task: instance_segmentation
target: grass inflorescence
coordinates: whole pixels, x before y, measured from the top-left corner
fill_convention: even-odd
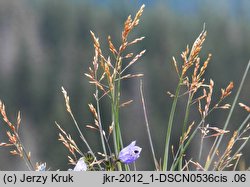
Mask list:
[[[204,171],[211,170],[217,171],[224,170],[234,170],[239,169],[238,165],[242,155],[242,151],[249,139],[249,132],[250,126],[249,122],[250,114],[239,124],[237,129],[232,133],[228,126],[233,113],[238,104],[246,113],[250,113],[250,107],[243,103],[239,102],[239,95],[243,87],[250,65],[250,61],[247,66],[238,88],[232,104],[227,103],[226,99],[230,96],[235,85],[233,82],[229,82],[227,88],[221,88],[221,93],[218,98],[214,98],[214,88],[215,82],[211,79],[207,80],[204,75],[213,55],[208,54],[205,60],[199,56],[207,36],[207,32],[204,24],[203,30],[194,42],[190,50],[188,45],[181,54],[181,62],[178,62],[174,56],[172,62],[178,78],[178,83],[174,94],[169,92],[168,93],[172,100],[171,110],[167,119],[164,151],[164,155],[160,156],[156,154],[150,128],[147,112],[146,102],[143,91],[143,80],[140,81],[140,95],[145,122],[146,129],[155,170],[160,171],[172,170],[177,171],[200,170]],[[71,109],[70,98],[65,88],[61,87],[65,102],[66,109],[72,120],[76,130],[87,149],[83,150],[80,149],[72,136],[65,131],[61,125],[55,123],[59,131],[59,136],[58,140],[66,147],[69,153],[68,160],[70,164],[75,165],[72,171],[113,171],[118,170],[123,171],[136,170],[135,162],[140,156],[142,149],[140,145],[136,145],[136,138],[129,144],[124,144],[124,138],[126,135],[121,131],[120,110],[133,102],[133,100],[121,101],[122,90],[121,85],[126,79],[143,77],[141,73],[129,74],[127,70],[135,64],[144,54],[147,50],[143,50],[135,53],[127,52],[127,49],[136,44],[144,39],[144,37],[130,39],[130,34],[139,23],[144,10],[144,4],[138,11],[133,18],[130,14],[126,20],[121,35],[121,42],[119,46],[115,48],[111,35],[107,37],[108,48],[110,52],[108,55],[104,55],[99,39],[93,31],[89,31],[93,39],[94,53],[93,60],[88,70],[85,74],[89,82],[94,88],[93,98],[95,102],[88,105],[89,109],[92,114],[94,123],[85,127],[95,131],[99,134],[99,138],[102,149],[98,152],[94,152],[91,144],[85,136],[83,130],[80,129],[77,121]],[[2,117],[8,128],[6,132],[8,139],[7,143],[4,142],[0,143],[0,147],[11,147],[11,155],[17,155],[24,160],[29,170],[43,171],[48,170],[45,163],[32,163],[30,152],[26,151],[19,134],[19,129],[21,125],[21,116],[19,111],[17,118],[17,122],[14,124],[10,122],[7,116],[4,103],[0,102],[0,110]],[[177,148],[170,144],[173,136],[173,125],[179,125],[181,124],[174,124],[175,118],[180,115],[177,112],[178,103],[181,98],[186,98],[186,105],[183,107],[185,111],[183,118],[183,122],[178,128],[180,132],[179,142]],[[214,110],[229,110],[228,115],[222,128],[210,125],[207,121],[207,118],[212,115]],[[193,142],[195,136],[200,136],[199,153],[197,158],[193,158],[186,155],[187,151]],[[103,125],[103,120],[101,108],[104,99],[108,100],[108,107],[111,112],[109,128]],[[196,110],[199,114],[199,118],[191,122],[190,115],[191,109]],[[226,134],[231,137],[226,144],[225,149],[221,146],[223,138]],[[210,148],[204,152],[204,142],[208,139],[212,140]]]

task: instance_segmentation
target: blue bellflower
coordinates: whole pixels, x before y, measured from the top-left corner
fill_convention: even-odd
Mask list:
[[[133,141],[131,144],[121,150],[118,157],[121,162],[127,164],[133,163],[135,160],[139,158],[141,150],[143,149],[137,146],[135,146],[136,142],[137,141]]]
[[[76,165],[73,170],[74,171],[87,171],[87,166],[84,160],[84,157],[81,157],[78,161]]]
[[[46,163],[41,163],[43,164],[38,165],[36,171],[46,171]]]

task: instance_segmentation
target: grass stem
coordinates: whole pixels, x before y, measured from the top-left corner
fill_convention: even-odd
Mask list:
[[[233,112],[239,96],[241,91],[247,75],[248,71],[250,67],[250,61],[249,61],[243,76],[238,89],[235,97],[231,108],[229,112],[228,116],[224,125],[223,130],[226,130],[227,127],[231,118]],[[220,137],[216,137],[216,140],[215,140],[217,143],[214,150],[208,163],[206,164],[205,169],[208,170],[218,149],[223,137],[223,133]]]
[[[151,150],[154,162],[155,167],[156,169],[158,168],[157,165],[158,165],[157,162],[154,149],[151,135],[149,125],[147,114],[146,107],[145,108],[145,103],[143,91],[143,83],[141,79],[140,82],[140,92],[141,98],[143,109],[145,121],[147,132],[149,140]]]
[[[164,155],[163,166],[163,171],[166,171],[168,168],[168,162],[169,152],[170,138],[172,133],[172,129],[173,121],[175,113],[177,103],[180,90],[181,85],[183,80],[182,75],[179,80],[179,82],[177,86],[176,92],[174,97],[174,101],[173,101],[171,110],[168,123],[168,127],[166,136],[165,147]]]

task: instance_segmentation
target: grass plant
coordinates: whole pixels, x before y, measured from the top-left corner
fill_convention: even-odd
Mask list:
[[[143,149],[136,145],[136,140],[131,140],[131,144],[125,145],[123,140],[126,135],[122,131],[120,117],[122,108],[132,103],[132,99],[124,102],[121,100],[122,91],[121,86],[126,79],[137,78],[141,79],[140,86],[141,109],[144,113],[145,125],[155,170],[160,171],[182,171],[197,170],[208,171],[235,170],[239,169],[239,163],[242,156],[242,151],[246,146],[249,139],[249,132],[250,126],[249,122],[250,114],[238,124],[238,128],[233,133],[228,127],[234,111],[238,103],[244,112],[250,112],[250,108],[239,100],[239,96],[245,82],[250,66],[250,61],[248,63],[232,104],[227,103],[226,99],[230,96],[235,85],[230,81],[227,87],[221,89],[221,93],[219,98],[214,98],[214,81],[211,79],[207,80],[204,76],[213,55],[209,54],[204,58],[199,56],[207,36],[205,24],[200,34],[194,42],[191,48],[188,45],[181,54],[181,62],[178,62],[174,56],[172,62],[178,78],[178,83],[174,94],[168,92],[172,100],[172,104],[170,112],[167,119],[166,130],[164,151],[164,155],[156,155],[154,141],[151,134],[143,88],[143,74],[139,73],[132,74],[127,72],[144,54],[146,50],[138,51],[134,53],[128,52],[127,49],[144,39],[144,37],[130,39],[131,32],[138,26],[144,10],[144,4],[132,18],[131,14],[125,21],[121,36],[121,42],[119,46],[115,48],[111,35],[107,37],[108,48],[110,53],[106,56],[98,38],[93,31],[89,31],[93,39],[94,53],[93,60],[88,70],[85,74],[89,82],[93,86],[95,90],[93,94],[95,103],[90,103],[88,107],[93,116],[94,124],[85,126],[88,128],[96,131],[99,135],[100,144],[102,149],[98,152],[94,152],[91,144],[84,135],[86,133],[80,128],[76,119],[71,109],[70,98],[65,88],[62,86],[62,91],[65,101],[66,110],[70,116],[77,131],[82,141],[86,146],[87,150],[81,150],[78,146],[73,137],[64,130],[63,127],[56,122],[59,132],[59,139],[69,152],[68,159],[70,164],[76,165],[73,170],[78,171],[97,171],[101,170],[110,171],[126,171],[135,170],[135,163]],[[11,155],[17,155],[24,160],[29,170],[43,171],[48,170],[45,163],[33,163],[31,159],[31,155],[26,149],[20,137],[19,132],[21,124],[21,115],[18,111],[17,122],[12,124],[7,116],[5,105],[0,101],[0,111],[7,128],[6,134],[8,138],[8,143],[2,142],[0,147],[11,147]],[[229,110],[228,115],[225,121],[223,128],[209,125],[207,118],[212,115],[215,110]],[[110,124],[108,128],[103,125],[103,121],[101,108],[104,99],[108,99],[108,109],[111,111]],[[195,160],[186,154],[196,136],[200,136],[199,155]],[[177,112],[178,102],[185,97],[186,100],[185,111],[182,124],[175,124],[175,119],[180,116]],[[174,125],[179,125],[180,133],[179,142],[177,147],[173,147],[171,143]],[[213,141],[204,161],[204,143],[208,139]],[[190,121],[190,116],[191,110],[195,110],[199,113],[200,117],[194,121]],[[224,136],[231,137],[224,148],[222,144]]]

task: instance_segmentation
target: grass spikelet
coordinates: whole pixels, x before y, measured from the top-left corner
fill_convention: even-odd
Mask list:
[[[82,156],[83,156],[83,154],[78,147],[75,142],[71,137],[70,135],[65,132],[57,122],[55,122],[56,125],[61,133],[59,133],[59,137],[58,140],[62,142],[65,147],[67,148],[70,153],[74,158],[73,160],[72,157],[68,156],[69,160],[69,163],[76,163],[77,161],[77,159],[76,152]]]
[[[242,103],[239,103],[239,106],[246,110],[248,112],[250,112],[250,107]]]
[[[224,99],[230,95],[232,90],[234,86],[233,82],[230,82],[226,89],[221,89],[221,100]]]
[[[22,142],[18,131],[20,127],[21,123],[21,115],[19,111],[18,113],[17,120],[17,124],[15,125],[13,125],[8,118],[6,113],[5,106],[1,100],[0,103],[0,112],[4,121],[5,121],[9,128],[10,129],[6,131],[6,134],[9,140],[9,143],[1,143],[0,141],[0,147],[14,147],[14,149],[10,151],[10,154],[14,155],[18,155],[20,158],[24,159],[26,165],[29,170],[33,170],[34,171],[35,169],[31,161],[31,159],[30,152],[27,152]]]

